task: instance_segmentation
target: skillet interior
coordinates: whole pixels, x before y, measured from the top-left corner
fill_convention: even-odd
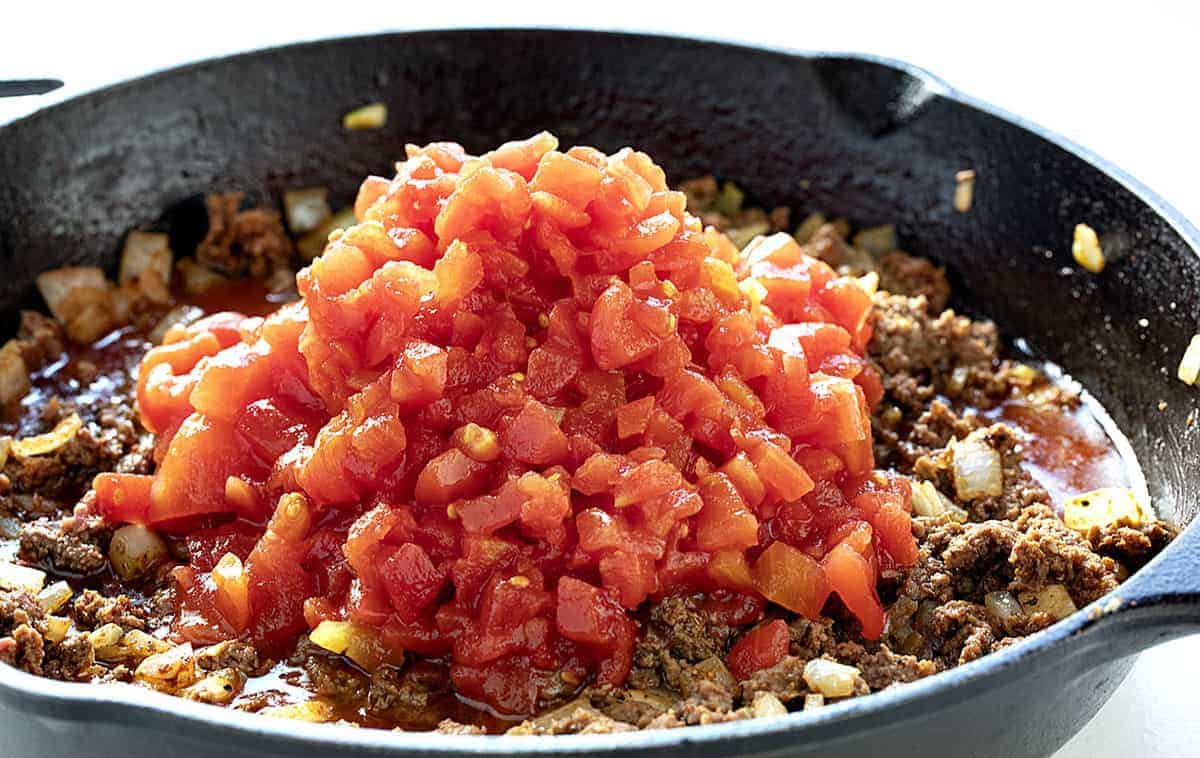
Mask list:
[[[829,56],[802,57],[692,41],[590,33],[472,31],[357,38],[269,51],[181,69],[75,100],[0,130],[0,262],[7,274],[0,286],[0,310],[11,319],[17,305],[30,302],[36,272],[68,263],[114,264],[121,239],[130,227],[160,224],[186,236],[198,192],[241,188],[260,200],[290,187],[325,184],[345,201],[366,173],[387,173],[405,143],[454,138],[473,150],[549,128],[564,140],[613,149],[633,143],[654,155],[676,180],[708,171],[736,181],[762,201],[845,215],[860,223],[896,222],[907,250],[941,260],[954,271],[961,307],[994,317],[1008,334],[1025,336],[1035,354],[1055,360],[1091,389],[1130,438],[1145,470],[1159,513],[1182,526],[1200,510],[1185,464],[1199,459],[1200,440],[1186,419],[1196,406],[1194,392],[1172,378],[1177,360],[1200,319],[1200,261],[1183,235],[1196,235],[1183,221],[1163,216],[1102,169],[1027,130],[969,105],[918,71],[860,58]],[[1092,277],[1072,265],[1069,253],[1071,230],[1081,220],[1098,228],[1111,264],[1103,277]],[[389,103],[390,121],[382,131],[345,134],[339,126],[342,113],[374,99]],[[949,205],[955,171],[970,167],[979,173],[972,212],[958,215]]]

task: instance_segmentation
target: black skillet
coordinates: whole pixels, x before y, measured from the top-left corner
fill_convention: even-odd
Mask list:
[[[1034,353],[1062,364],[1106,406],[1137,452],[1160,515],[1185,527],[1200,509],[1194,469],[1200,458],[1200,436],[1189,423],[1200,395],[1173,378],[1174,368],[1200,320],[1200,233],[1135,180],[1064,140],[958,93],[910,65],[864,56],[798,54],[655,36],[537,30],[428,32],[345,39],[269,50],[189,66],[83,96],[0,128],[0,310],[10,321],[18,305],[31,303],[35,273],[70,262],[112,265],[127,229],[164,222],[181,235],[197,193],[241,188],[257,200],[276,198],[284,188],[324,184],[345,201],[366,173],[387,173],[406,143],[452,138],[477,151],[548,128],[564,140],[614,149],[630,143],[650,152],[676,180],[708,172],[737,181],[763,202],[844,215],[859,223],[896,222],[907,250],[943,261],[955,274],[960,307],[994,317],[1007,334],[1023,336]],[[569,754],[908,756],[1029,756],[1050,754],[1090,719],[1128,673],[1137,650],[1200,629],[1200,530],[1192,526],[1166,551],[1113,594],[1025,643],[923,681],[808,713],[724,725],[613,736],[489,738],[394,733],[277,721],[173,699],[140,689],[55,683],[0,667],[0,756],[109,756],[151,751],[177,757],[210,756]],[[1097,228],[1111,262],[1100,277],[1079,270],[1069,256],[1072,228],[1082,220]],[[344,133],[340,115],[374,99],[387,102],[391,117],[381,131]],[[978,172],[974,207],[965,215],[951,209],[955,172],[966,167]]]

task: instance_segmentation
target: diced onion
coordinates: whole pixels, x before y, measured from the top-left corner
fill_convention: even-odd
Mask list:
[[[170,682],[188,678],[189,670],[194,671],[194,653],[191,643],[185,643],[161,653],[156,653],[145,658],[137,667],[135,671],[135,678],[157,682]],[[187,684],[193,683],[188,680]]]
[[[1077,608],[1065,586],[1061,584],[1049,585],[1037,592],[1020,593],[1019,598],[1020,603],[1026,614],[1041,612],[1047,613],[1056,620],[1060,620],[1074,613]]]
[[[827,698],[838,697],[847,697],[854,694],[857,682],[862,678],[859,669],[822,658],[814,658],[805,665],[803,677],[810,688]]]
[[[984,596],[984,604],[993,615],[1002,621],[1018,618],[1024,615],[1021,605],[1009,591],[996,591],[988,593]]]
[[[1080,266],[1092,273],[1098,274],[1103,271],[1106,261],[1096,232],[1089,225],[1080,223],[1075,226],[1072,248],[1072,253],[1075,260]]]
[[[735,215],[741,211],[743,206],[745,194],[735,183],[726,181],[723,185],[715,201],[715,209],[720,213],[727,216],[731,216]]]
[[[38,593],[37,597],[39,604],[46,613],[55,613],[65,605],[73,595],[73,591],[68,583],[64,581],[58,581],[46,587]]]
[[[350,644],[351,637],[354,632],[354,623],[346,621],[336,621],[326,620],[321,622],[310,632],[309,637],[313,643],[332,653],[341,654],[345,652]]]
[[[105,648],[114,648],[119,644],[125,633],[124,629],[115,623],[108,623],[96,629],[89,634],[89,640],[93,646],[98,650]]]
[[[1106,487],[1072,497],[1063,506],[1063,520],[1068,527],[1084,533],[1088,532],[1092,527],[1104,527],[1115,525],[1138,527],[1148,522],[1150,518],[1135,493],[1128,488],[1116,487]]]
[[[894,225],[889,224],[865,229],[854,235],[852,243],[854,247],[865,250],[875,256],[882,256],[898,248],[898,240]]]
[[[0,589],[13,591],[22,590],[33,593],[41,591],[45,583],[46,574],[41,570],[4,561],[0,561]]]
[[[309,633],[310,640],[315,644],[332,653],[345,655],[368,671],[375,669],[381,662],[377,642],[377,637],[374,630],[357,625],[352,622],[324,620]]]
[[[953,474],[956,493],[962,500],[974,500],[1002,494],[1003,488],[1002,462],[999,452],[986,443],[983,436],[984,430],[977,430],[963,439],[953,443]]]
[[[1200,334],[1195,334],[1191,339],[1178,366],[1177,375],[1180,380],[1189,385],[1195,385],[1200,375]]]
[[[194,258],[181,258],[175,265],[180,274],[184,290],[187,294],[194,295],[201,294],[226,282],[227,278],[219,273],[199,263]]]
[[[957,172],[955,176],[956,182],[953,203],[955,210],[961,213],[965,213],[969,211],[973,203],[973,193],[976,176],[975,170],[968,169]]]
[[[823,695],[818,693],[810,693],[805,695],[803,702],[803,710],[807,711],[816,709],[825,706],[825,699]]]
[[[9,340],[0,351],[0,404],[5,404],[13,402],[24,396],[29,390],[31,386],[28,369],[14,340]]]
[[[119,266],[118,281],[123,287],[128,285],[134,287],[135,291],[153,302],[162,304],[168,302],[170,298],[169,289],[172,266],[173,254],[170,248],[167,234],[138,231],[132,231],[126,238]]]
[[[16,440],[11,443],[10,450],[16,457],[27,458],[42,455],[55,451],[70,442],[84,425],[79,415],[74,413],[57,423],[54,429],[47,433]]]
[[[126,660],[135,661],[141,661],[152,655],[166,652],[172,648],[170,644],[143,631],[134,629],[126,632],[121,639],[119,646]]]
[[[128,524],[117,529],[114,533],[109,545],[109,558],[114,570],[118,576],[127,581],[144,576],[148,571],[167,557],[167,546],[157,533],[142,525]]]
[[[78,314],[71,306],[75,293],[86,290],[107,290],[110,285],[102,269],[95,267],[65,267],[41,273],[37,278],[37,286],[50,311],[58,321],[65,324]]]
[[[267,707],[256,712],[266,716],[316,723],[325,723],[333,721],[337,718],[336,710],[328,702],[313,699],[302,703]]]
[[[328,190],[325,186],[285,191],[283,197],[283,208],[288,227],[293,235],[305,234],[315,228],[328,217],[332,215],[332,210],[328,202]]]
[[[912,491],[911,502],[913,511],[917,516],[932,517],[945,513],[951,508],[955,507],[952,501],[940,492],[932,482],[913,480],[912,485]]]
[[[211,704],[218,704],[225,705],[231,702],[240,692],[244,686],[246,678],[244,674],[234,668],[227,668],[212,673],[193,684],[183,689],[179,694],[183,698]]]
[[[797,228],[793,236],[797,242],[803,244],[809,241],[820,227],[826,223],[826,217],[820,213],[812,213],[805,218]]]
[[[320,224],[312,230],[297,240],[297,247],[304,259],[311,260],[322,253],[331,234],[335,231],[344,229],[357,223],[353,208],[349,206],[328,217]]]
[[[379,102],[374,102],[346,113],[343,117],[343,127],[348,130],[368,130],[381,128],[386,124],[388,113],[386,104]]]
[[[55,643],[63,642],[71,626],[71,619],[64,617],[51,615],[46,617],[45,622],[45,631],[43,636],[49,641]]]
[[[782,703],[778,697],[771,693],[763,691],[755,692],[753,700],[750,707],[755,718],[760,718],[786,715],[788,712],[786,706]]]

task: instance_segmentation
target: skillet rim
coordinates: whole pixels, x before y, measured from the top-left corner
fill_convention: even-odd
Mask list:
[[[726,753],[743,741],[806,731],[847,722],[868,732],[905,720],[914,711],[927,713],[940,697],[962,701],[984,694],[995,678],[1128,608],[1178,602],[1200,603],[1200,596],[1185,589],[1164,593],[1154,582],[1156,568],[1200,544],[1200,527],[1194,522],[1183,529],[1175,542],[1111,593],[1025,641],[924,679],[808,712],[669,730],[646,730],[616,735],[560,735],[525,738],[386,731],[274,719],[221,707],[215,708],[131,685],[62,682],[38,677],[8,666],[0,666],[0,703],[21,711],[82,723],[102,721],[169,732],[174,729],[215,729],[255,739],[255,745],[280,749],[317,746],[366,748],[374,752],[413,749],[425,755],[561,754],[589,753],[601,749],[646,750],[684,745],[700,746],[721,743]],[[0,122],[0,138],[13,126],[34,127],[36,122],[85,99],[96,99],[155,80],[249,58],[355,40],[387,40],[456,34],[565,35],[643,42],[678,42],[735,50],[750,55],[817,60],[847,59],[872,63],[916,78],[931,98],[941,98],[1015,126],[1076,157],[1106,175],[1167,223],[1192,251],[1200,258],[1200,231],[1172,205],[1125,170],[1059,134],[955,88],[934,73],[906,61],[869,53],[806,50],[776,45],[754,45],[718,36],[677,35],[656,31],[532,26],[524,27],[464,27],[391,31],[299,40],[154,70],[144,75],[93,88],[69,89],[53,94],[46,106],[15,119]],[[1077,655],[1086,651],[1068,648],[1067,653]]]

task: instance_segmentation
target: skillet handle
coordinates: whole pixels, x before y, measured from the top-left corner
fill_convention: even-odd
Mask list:
[[[1132,654],[1175,638],[1200,633],[1200,530],[1194,526],[1184,530],[1164,553],[1138,572],[1106,599],[1102,599],[1088,610],[1090,617],[1079,632],[1102,644],[1108,657],[1117,658]]]
[[[63,81],[55,79],[31,79],[27,80],[14,80],[0,81],[0,97],[8,97],[38,95],[47,93],[62,87]]]

